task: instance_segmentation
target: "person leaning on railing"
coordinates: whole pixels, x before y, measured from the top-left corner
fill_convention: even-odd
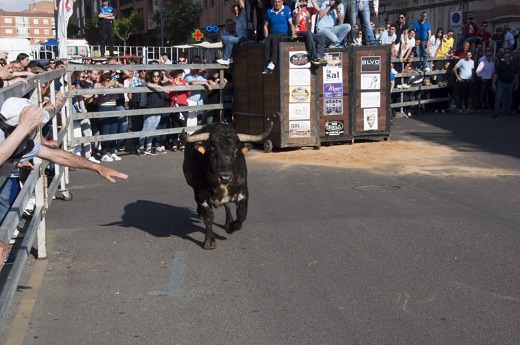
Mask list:
[[[63,166],[86,169],[94,171],[111,183],[115,183],[114,176],[123,179],[128,179],[127,175],[101,165],[93,163],[84,158],[78,156],[59,148],[52,142],[39,144],[30,139],[35,130],[35,126],[34,121],[38,124],[47,122],[50,117],[48,112],[36,106],[30,101],[23,98],[12,97],[3,102],[0,112],[0,140],[1,156],[3,164],[0,167],[0,176],[7,176],[15,166],[21,164],[27,168],[33,168],[29,161],[37,156],[41,158]],[[0,191],[0,219],[3,219],[8,210],[10,205],[3,202],[10,199],[10,189],[4,184]],[[34,112],[40,112],[39,122],[34,118],[37,116]],[[16,147],[13,154],[13,146],[17,146]],[[31,116],[30,121],[26,116]],[[14,135],[12,139],[10,137]]]
[[[127,175],[94,163],[58,148],[39,144],[29,139],[40,124],[49,120],[49,114],[26,99],[13,97],[6,100],[2,105],[0,112],[0,174],[4,176],[10,173],[15,165],[22,164],[26,167],[33,167],[28,161],[37,156],[61,165],[95,171],[102,177],[115,184],[114,177],[128,179]],[[7,184],[12,183],[12,179],[6,179],[0,190],[0,219],[4,218],[10,206],[9,202],[11,189]],[[5,262],[8,252],[8,246],[0,240],[0,267]]]
[[[19,149],[22,143],[35,129],[42,121],[43,117],[43,113],[38,106],[33,105],[24,108],[20,113],[20,120],[18,125],[6,139],[0,143],[0,167],[2,167],[7,160]],[[0,267],[5,261],[8,254],[8,246],[4,242],[0,241]],[[3,202],[3,197],[0,201],[0,219],[3,219],[9,208],[8,197],[5,208],[2,206]],[[7,184],[13,183],[7,178],[0,189],[2,191],[10,192],[11,188],[7,188]],[[6,164],[6,173],[10,169]]]

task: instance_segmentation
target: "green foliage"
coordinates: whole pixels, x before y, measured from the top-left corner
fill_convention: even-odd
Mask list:
[[[76,25],[72,23],[68,23],[67,30],[67,34],[68,38],[73,38],[77,37],[78,34],[80,30],[79,26]]]
[[[90,43],[88,44],[94,45],[98,44],[99,38],[99,18],[96,16],[90,20],[85,23],[84,32],[84,38]]]
[[[191,35],[194,30],[199,27],[199,18],[202,13],[202,7],[199,1],[185,0],[167,0],[169,5],[168,10],[163,12],[163,29],[165,41],[169,40],[170,44],[173,45],[184,44]],[[157,30],[160,31],[161,20],[160,19],[160,12],[156,11],[154,14],[154,20],[158,26]]]
[[[114,35],[121,39],[126,47],[126,43],[131,35],[143,29],[144,27],[144,23],[142,19],[138,16],[137,12],[132,12],[129,17],[114,20]]]

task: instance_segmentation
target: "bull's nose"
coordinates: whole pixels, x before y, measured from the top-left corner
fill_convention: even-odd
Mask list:
[[[221,183],[226,183],[230,181],[232,177],[232,175],[230,174],[221,174],[219,177]]]

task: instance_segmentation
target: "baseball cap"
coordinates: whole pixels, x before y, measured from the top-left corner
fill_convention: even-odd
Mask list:
[[[27,99],[15,97],[11,97],[3,102],[0,112],[6,124],[14,127],[18,125],[19,121],[20,113],[25,107],[34,105],[34,103]],[[43,119],[42,123],[44,124],[48,122],[50,118],[50,113],[46,110],[42,109],[43,113]]]

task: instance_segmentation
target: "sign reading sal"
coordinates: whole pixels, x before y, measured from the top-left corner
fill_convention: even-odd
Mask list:
[[[361,59],[361,72],[380,72],[381,70],[381,57],[379,56],[362,56]]]

